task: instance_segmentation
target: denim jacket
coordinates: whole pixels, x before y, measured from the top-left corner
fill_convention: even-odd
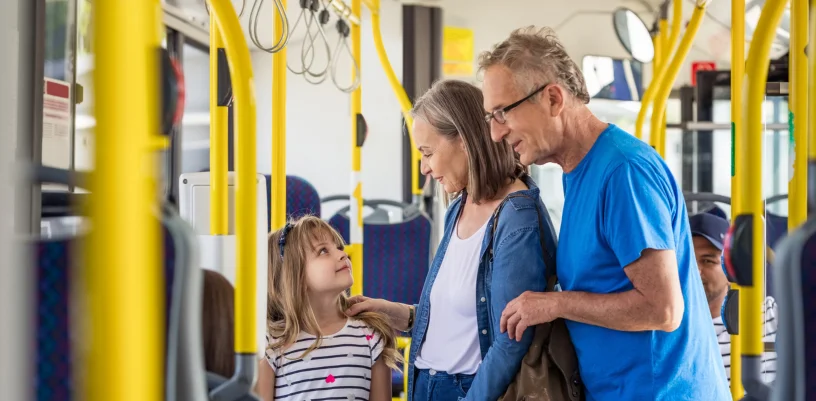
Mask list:
[[[545,265],[539,238],[538,216],[534,208],[538,206],[546,226],[541,230],[548,236],[545,240],[551,259],[555,261],[556,236],[546,208],[540,198],[538,188],[529,176],[524,175],[523,181],[530,189],[518,191],[533,198],[516,197],[507,201],[500,213],[494,238],[492,258],[485,252],[493,226],[493,221],[488,222],[485,238],[482,243],[476,288],[477,321],[480,340],[481,364],[465,399],[470,401],[483,400],[494,401],[503,394],[515,376],[532,340],[533,328],[528,328],[520,341],[510,340],[507,333],[500,333],[500,318],[506,304],[526,291],[543,292],[546,286]],[[445,217],[444,234],[425,281],[419,303],[416,307],[415,325],[411,332],[412,339],[408,365],[408,401],[413,399],[413,388],[416,371],[415,362],[428,329],[430,317],[430,293],[438,273],[462,206],[462,198],[458,197],[449,207]]]

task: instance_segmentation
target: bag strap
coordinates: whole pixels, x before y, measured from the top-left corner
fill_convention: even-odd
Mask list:
[[[507,196],[499,205],[494,212],[491,218],[493,222],[492,228],[487,246],[489,254],[492,259],[493,253],[493,244],[498,224],[499,213],[509,199],[520,197],[524,197],[533,201],[538,218],[538,222],[540,245],[542,251],[542,255],[545,263],[545,268],[547,279],[547,291],[553,291],[557,281],[557,273],[556,262],[553,255],[549,252],[546,243],[544,231],[544,220],[537,201],[528,195],[520,193],[514,193]]]

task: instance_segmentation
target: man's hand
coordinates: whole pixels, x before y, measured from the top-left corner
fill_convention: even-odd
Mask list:
[[[507,332],[510,338],[520,342],[525,330],[529,327],[544,323],[550,322],[560,317],[560,312],[557,300],[557,293],[547,292],[536,292],[526,291],[518,297],[507,304],[502,314],[500,322],[500,329],[502,333]]]

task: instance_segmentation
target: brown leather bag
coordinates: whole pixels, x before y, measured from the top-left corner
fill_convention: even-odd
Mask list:
[[[576,352],[564,320],[559,318],[551,322],[537,325],[534,332],[534,338],[515,378],[499,401],[581,401],[585,399],[584,391],[580,376]],[[536,200],[534,200],[539,220],[539,231],[542,251],[547,270],[547,291],[553,291],[557,280],[554,254],[549,253],[545,242],[543,217]],[[492,238],[497,226],[499,212],[508,199],[520,196],[533,199],[525,194],[511,194],[497,208],[493,216],[494,222],[489,245],[492,256]]]

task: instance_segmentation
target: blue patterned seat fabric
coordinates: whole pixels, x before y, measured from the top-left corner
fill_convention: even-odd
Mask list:
[[[37,401],[69,401],[74,397],[73,390],[74,361],[71,340],[71,304],[73,300],[70,293],[75,274],[72,266],[73,258],[81,241],[75,238],[70,239],[51,239],[37,241],[33,246],[37,263],[36,268],[37,287],[36,292],[36,350],[35,363],[36,369],[34,381]],[[175,246],[168,230],[163,227],[165,288],[165,323],[168,328],[170,303],[175,273]],[[165,350],[167,343],[168,335],[165,335]]]
[[[320,217],[321,213],[321,204],[319,195],[317,191],[308,181],[296,176],[287,175],[286,190],[286,209],[287,219],[299,217],[308,214],[312,214]],[[265,175],[267,196],[267,215],[271,215],[271,175]],[[271,231],[271,220],[268,224],[268,231]]]

